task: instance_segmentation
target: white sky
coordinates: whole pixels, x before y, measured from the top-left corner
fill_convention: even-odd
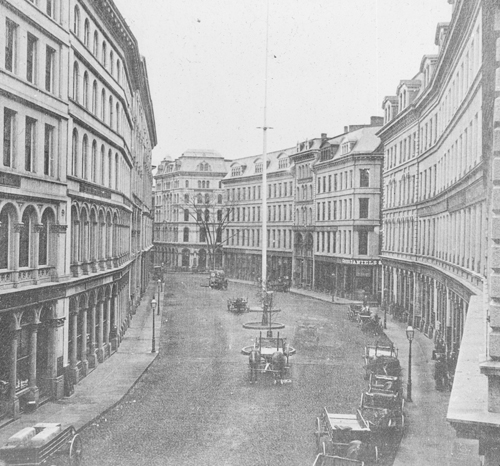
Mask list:
[[[417,72],[423,55],[437,53],[434,40],[437,23],[451,21],[451,6],[444,0],[269,0],[268,111],[268,152],[294,146],[297,142],[319,136],[324,132],[331,136],[341,133],[345,125],[369,123],[371,115],[382,115],[381,103],[385,95],[394,95],[400,79],[411,79]],[[155,165],[166,155],[176,158],[188,149],[214,149],[230,160],[263,152],[262,130],[264,110],[266,0],[121,0],[114,0],[138,40],[140,53],[146,57],[159,143],[152,153]]]

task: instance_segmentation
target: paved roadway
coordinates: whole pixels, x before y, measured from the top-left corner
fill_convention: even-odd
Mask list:
[[[315,419],[326,405],[341,413],[354,413],[366,383],[363,377],[363,349],[365,344],[374,342],[374,337],[365,334],[346,318],[345,307],[292,294],[276,293],[275,306],[283,310],[275,319],[287,326],[279,334],[287,337],[298,353],[291,358],[293,383],[280,386],[273,385],[271,376],[261,375],[257,384],[250,385],[247,358],[241,354],[241,349],[250,344],[258,332],[242,328],[243,323],[261,319],[259,314],[235,315],[227,311],[227,298],[248,297],[251,305],[258,305],[257,288],[231,282],[227,291],[212,290],[202,286],[208,282],[207,276],[179,274],[169,276],[168,290],[162,312],[161,354],[129,394],[113,409],[82,432],[85,449],[84,465],[149,465],[251,466],[262,465],[312,466],[316,451],[314,432]],[[390,459],[381,464],[390,464]]]

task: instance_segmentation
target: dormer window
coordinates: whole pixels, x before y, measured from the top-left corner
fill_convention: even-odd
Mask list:
[[[258,162],[257,164],[256,162],[255,169],[255,173],[262,173],[263,169],[263,164],[262,162]]]
[[[288,158],[285,156],[281,156],[283,157],[279,158],[278,164],[278,168],[280,169],[284,169],[288,168]]]
[[[341,147],[341,154],[344,155],[352,151],[355,145],[355,142],[349,141],[344,143],[343,143]]]
[[[210,165],[206,162],[200,162],[202,163],[198,164],[197,170],[200,171],[207,172],[211,171],[211,169]]]
[[[240,165],[236,165],[232,167],[231,172],[231,176],[241,176],[241,167]]]

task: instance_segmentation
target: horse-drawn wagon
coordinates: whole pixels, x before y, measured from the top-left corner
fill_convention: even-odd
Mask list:
[[[360,410],[356,410],[356,414],[339,414],[334,412],[326,406],[321,415],[316,418],[316,442],[319,453],[326,455],[337,456],[341,458],[352,459],[364,461],[378,461],[378,447],[374,440],[373,433],[367,421]]]
[[[395,376],[399,376],[401,372],[401,368],[400,363],[397,357],[398,352],[394,345],[387,346],[373,345],[369,345],[365,347],[364,357],[365,363],[365,378],[368,379],[373,374],[378,375]]]
[[[248,298],[239,297],[239,298],[228,299],[227,303],[228,309],[230,312],[238,314],[244,313],[249,311],[248,302]]]
[[[222,270],[212,270],[210,273],[208,286],[212,289],[222,290],[226,290],[228,287],[228,281],[225,276],[225,272]]]
[[[57,423],[38,423],[31,427],[27,427],[22,429],[10,437],[5,445],[0,448],[0,464],[5,465],[34,466],[54,464],[56,460],[56,456],[64,460],[66,465],[73,466],[77,466],[81,464],[82,456],[82,440],[72,425],[62,430],[61,424]]]

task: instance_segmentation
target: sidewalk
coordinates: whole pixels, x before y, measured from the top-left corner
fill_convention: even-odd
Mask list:
[[[77,431],[83,428],[119,402],[130,390],[155,359],[159,350],[159,340],[162,316],[155,315],[156,352],[152,354],[152,315],[150,303],[156,291],[156,284],[152,282],[148,287],[116,353],[107,359],[77,384],[73,395],[55,402],[49,402],[39,407],[35,412],[22,414],[21,418],[6,425],[0,429],[0,445],[4,445],[10,436],[25,427],[31,426],[39,422],[62,423],[64,428],[72,424]],[[163,308],[163,295],[160,303]]]

